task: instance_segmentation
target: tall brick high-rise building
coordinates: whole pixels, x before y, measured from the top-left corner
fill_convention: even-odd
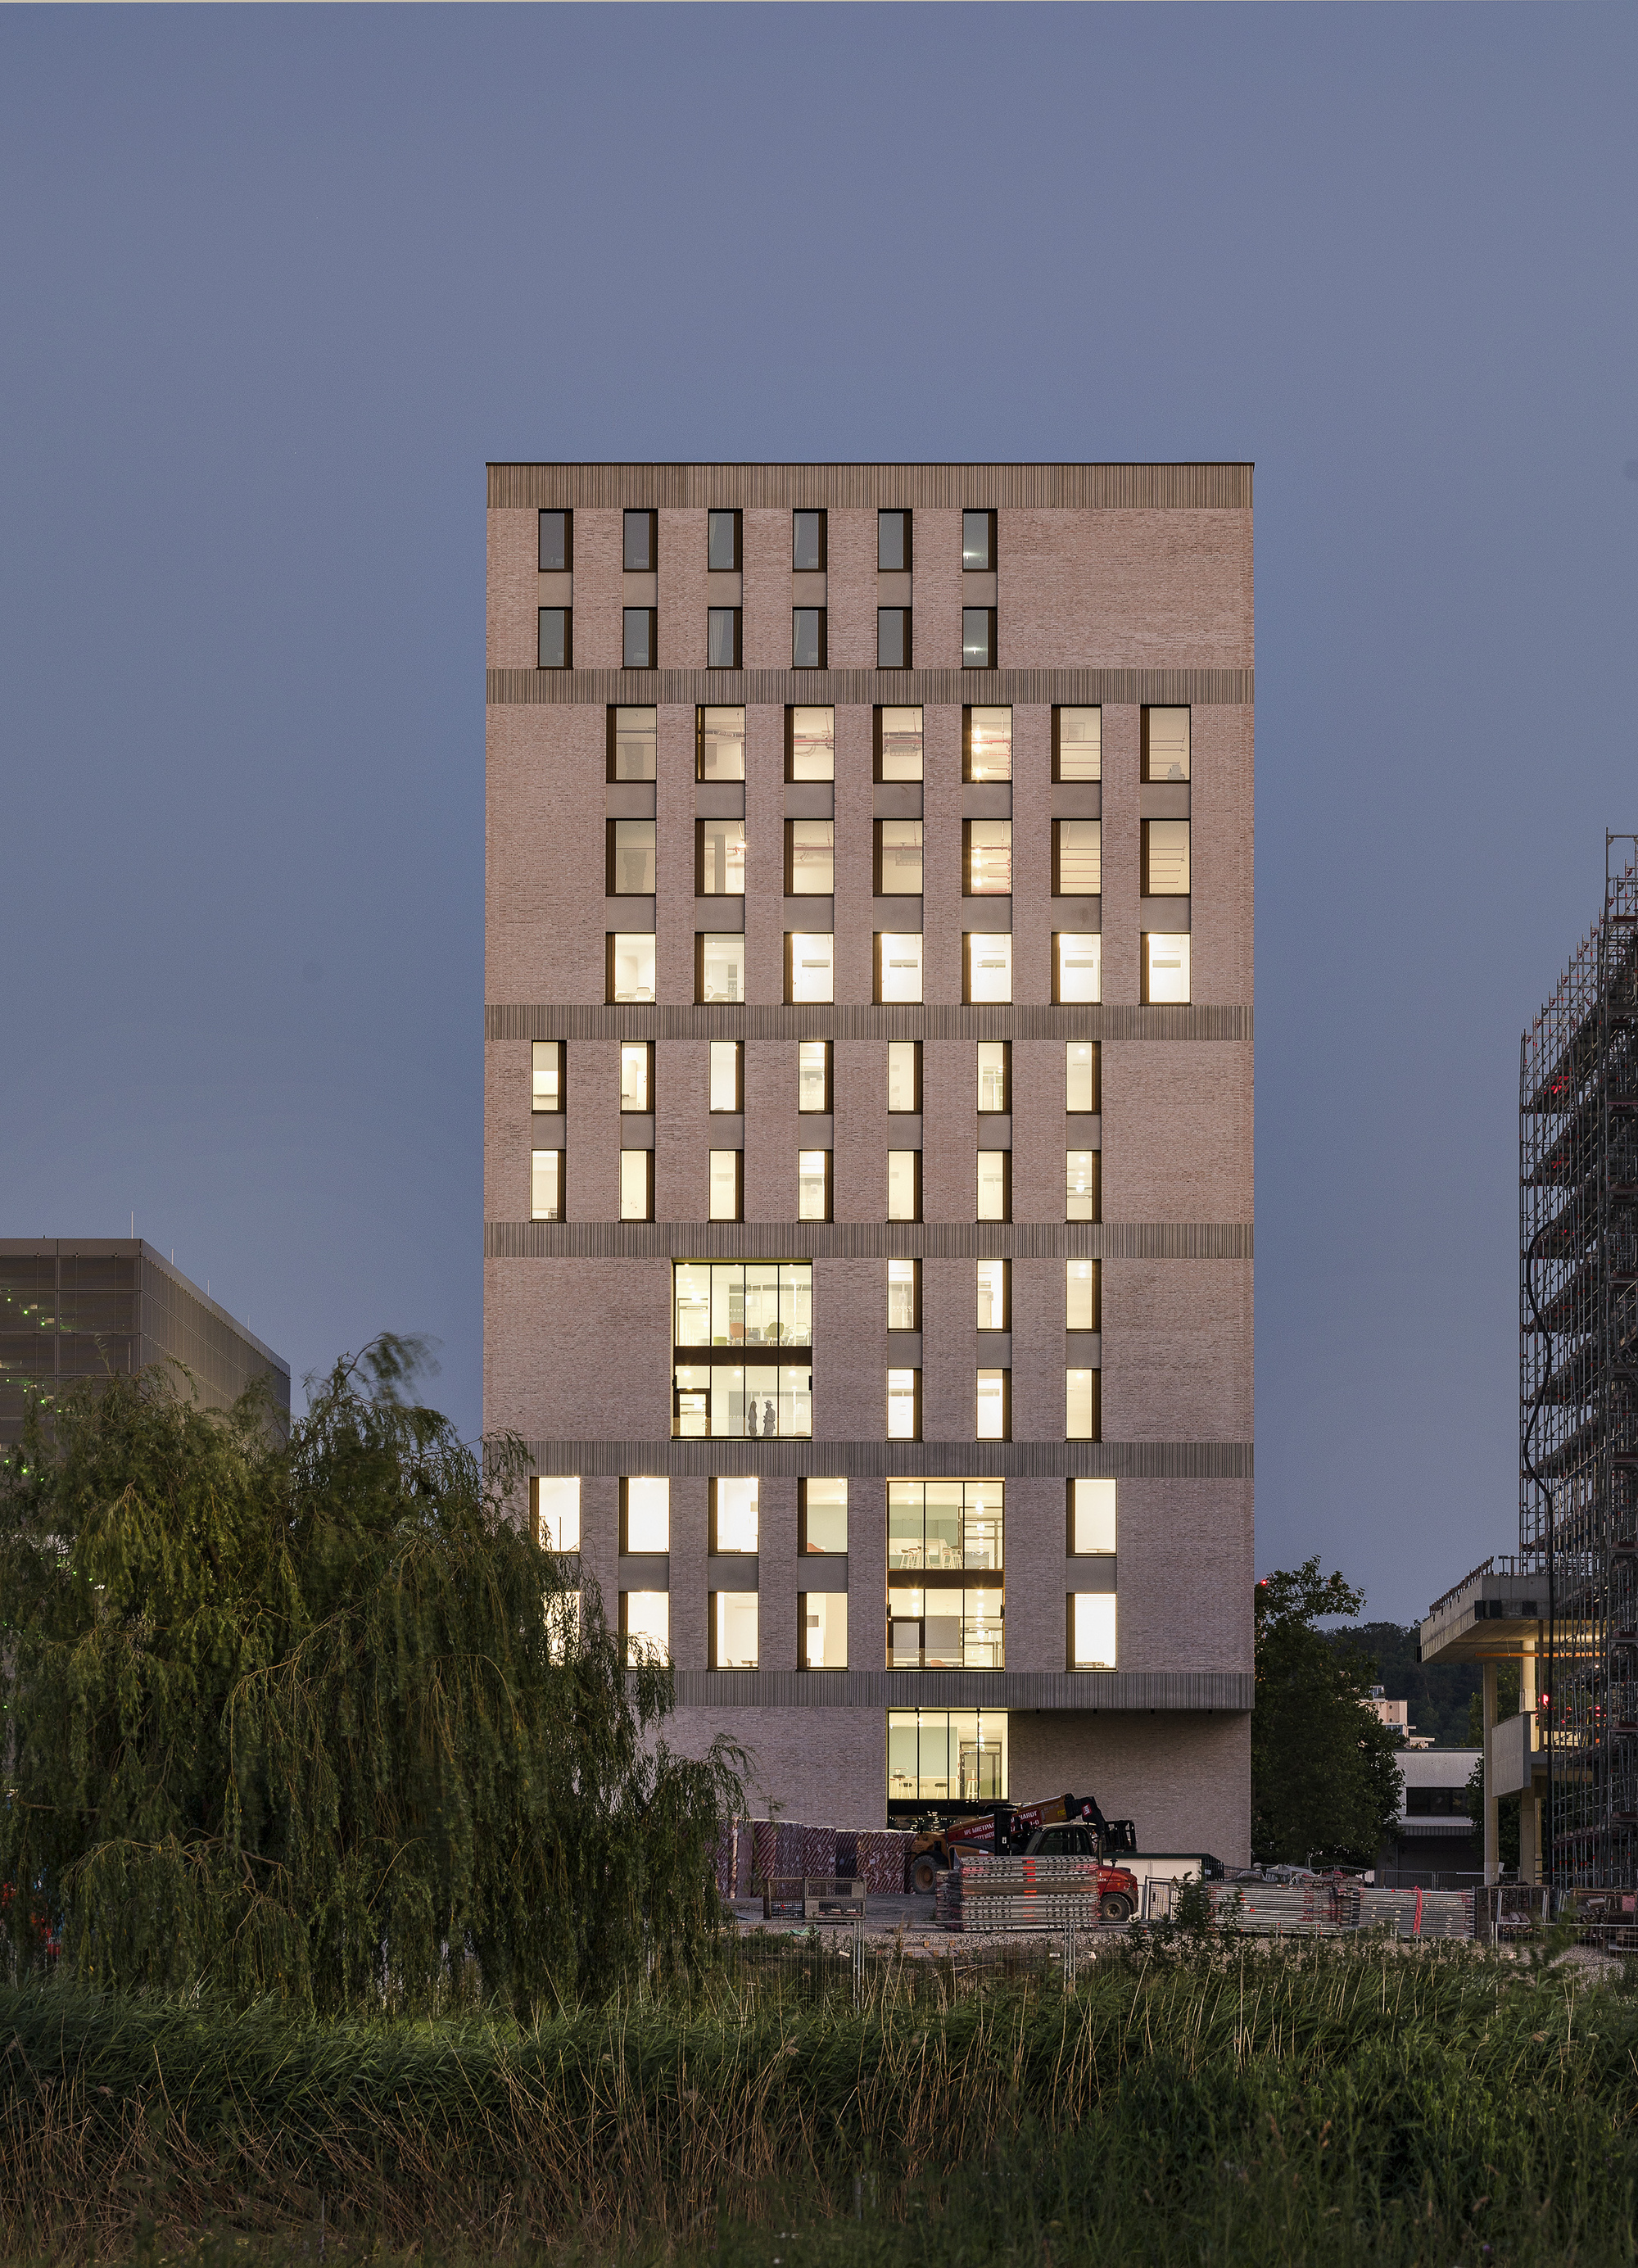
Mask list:
[[[1252,1559],[1252,580],[1251,468],[1241,465],[540,464],[491,464],[488,475],[485,1416],[530,1442],[541,1533],[579,1557],[634,1644],[665,1647],[677,1668],[679,1745],[732,1730],[784,1816],[859,1826],[973,1797],[1091,1792],[1148,1846],[1248,1858]]]

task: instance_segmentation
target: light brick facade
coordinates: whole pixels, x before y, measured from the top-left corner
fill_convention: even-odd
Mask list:
[[[667,1587],[682,1747],[728,1730],[753,1753],[759,1800],[790,1817],[863,1827],[887,1815],[890,1722],[942,1726],[960,1764],[1018,1800],[1072,1789],[1136,1822],[1141,1845],[1248,1859],[1252,1661],[1252,651],[1251,472],[1249,467],[536,465],[489,468],[485,1157],[485,1426],[522,1434],[541,1474],[580,1478],[581,1564],[614,1618],[622,1589]],[[721,1384],[755,1347],[673,1348],[675,1266],[739,1259],[811,1266],[812,1345],[779,1349],[811,1378],[811,1401],[777,1437],[680,1432],[672,1365],[694,1359]],[[889,1490],[924,1477],[1001,1484],[1003,1567],[964,1580],[1004,1593],[1003,1666],[946,1611],[964,1578],[928,1557],[926,1645],[908,1667],[912,1568],[889,1550]],[[696,779],[696,711],[744,707],[745,898],[695,896],[695,820],[735,801]],[[907,808],[903,786],[875,778],[873,709],[921,710],[922,897],[875,895],[873,825]],[[964,782],[964,705],[1010,710],[1011,898],[967,895],[962,819],[1008,809],[1008,792]],[[913,668],[877,671],[878,581],[878,512],[912,512]],[[707,609],[735,593],[707,564],[709,512],[738,512],[741,671],[706,670]],[[793,565],[793,512],[825,513],[826,666],[792,669],[792,610],[819,588]],[[621,1569],[621,1476],[670,1477],[669,1554]],[[826,809],[834,828],[832,897],[786,898],[784,821]],[[1054,817],[1101,817],[1102,897],[1054,896]],[[758,1477],[755,1558],[709,1552],[710,1476]],[[806,1477],[847,1480],[846,1559],[798,1554],[799,1487]],[[1069,1556],[1066,1511],[1076,1479],[1115,1481],[1118,1549],[1094,1560]],[[609,895],[606,827],[653,812],[653,895]],[[719,1590],[758,1594],[755,1668],[711,1668],[709,1598]],[[744,1004],[697,1002],[695,936],[744,927]],[[834,781],[786,780],[786,709],[833,710]],[[846,1587],[846,1668],[804,1667],[800,1594]],[[1189,894],[1142,895],[1143,823],[1188,821]],[[1054,780],[1054,710],[1101,711],[1101,781]],[[612,709],[654,711],[652,793],[608,778]],[[834,999],[787,1002],[786,933],[831,926]],[[921,928],[921,1001],[877,1005],[875,933]],[[965,939],[1010,930],[1011,1000],[964,1005]],[[1188,710],[1188,781],[1144,782],[1144,708]],[[1054,1005],[1054,935],[1100,932],[1101,998]],[[1115,1594],[1114,1662],[1074,1667],[1069,1594]],[[609,998],[607,934],[654,932],[653,1001]],[[1143,932],[1188,936],[1187,998],[1143,1003]],[[1102,1150],[1100,1218],[1066,1219],[1066,1151]],[[621,550],[624,511],[657,512],[657,576],[628,585]],[[887,1152],[921,1150],[921,1219],[887,1219]],[[1066,1372],[1098,1372],[1101,1439],[1066,1439]],[[653,1217],[621,1219],[621,1150],[653,1147]],[[977,1046],[1010,1043],[1010,1112],[979,1116]],[[710,1220],[708,1156],[743,1151],[743,1218]],[[889,1259],[920,1262],[920,1332],[888,1330]],[[920,1371],[921,1439],[888,1440],[888,1370]],[[710,1042],[742,1044],[743,1112],[710,1112]],[[830,1219],[797,1219],[797,1152],[831,1152]],[[978,1262],[1008,1263],[1010,1331],[976,1329]],[[920,1044],[921,1113],[888,1111],[889,1042]],[[1101,1111],[1067,1117],[1066,1049],[1096,1045]],[[651,1109],[621,1118],[621,1044],[652,1043]],[[657,605],[656,668],[622,667],[622,604]],[[978,1153],[1010,1152],[1010,1219],[978,1219]],[[831,1112],[798,1109],[800,1042],[830,1043]],[[1066,1270],[1097,1263],[1101,1329],[1066,1332]],[[572,668],[537,670],[540,606],[571,608]],[[979,1372],[1008,1373],[1010,1439],[976,1439]],[[963,602],[995,607],[995,666],[962,668]],[[538,569],[541,512],[572,513],[572,569],[547,578]],[[566,1108],[533,1110],[534,1042],[562,1043]],[[532,1152],[564,1157],[562,1217],[533,1218]],[[963,570],[963,511],[995,514],[989,568]],[[900,1808],[934,1805],[925,1738]]]

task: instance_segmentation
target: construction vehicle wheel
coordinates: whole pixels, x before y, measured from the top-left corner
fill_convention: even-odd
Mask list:
[[[936,1884],[937,1863],[931,1852],[920,1854],[914,1861],[911,1871],[911,1887],[914,1893],[923,1894],[933,1891]]]
[[[1111,1892],[1101,1898],[1099,1904],[1100,1919],[1109,1924],[1123,1924],[1130,1920],[1134,1909],[1132,1899],[1122,1893]]]

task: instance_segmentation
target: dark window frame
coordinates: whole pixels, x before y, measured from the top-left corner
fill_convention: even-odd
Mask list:
[[[878,669],[908,670],[914,666],[913,627],[913,610],[911,607],[878,607]],[[900,658],[898,661],[884,660],[882,630],[884,622],[890,616],[898,618],[901,627]]]
[[[828,667],[827,651],[827,607],[793,607],[791,617],[791,670],[824,670]],[[798,619],[805,615],[816,617],[816,639],[817,659],[811,662],[799,662],[797,659]]]
[[[799,824],[816,824],[829,825],[832,829],[832,886],[828,892],[802,893],[803,897],[834,896],[834,821],[799,821],[788,816],[783,821],[783,895],[788,901],[798,895],[794,887],[794,829]]]
[[[657,777],[657,705],[654,703],[606,703],[606,779],[609,784],[622,784],[616,769],[617,728],[617,713],[621,709],[648,709],[654,714],[656,721],[655,772],[648,777],[650,783]]]
[[[914,512],[912,508],[878,508],[878,573],[913,573]],[[881,556],[881,542],[882,523],[891,518],[900,522],[901,534],[902,562],[897,566],[884,565]]]
[[[646,1088],[650,1100],[645,1110],[626,1112],[622,1102],[621,1116],[652,1115],[655,1108],[655,1086],[656,1070],[655,1044],[652,1041],[647,1042],[621,1041],[620,1044],[623,1054],[627,1048],[641,1045],[647,1049]],[[622,1144],[622,1148],[628,1145]]]
[[[876,817],[872,821],[872,847],[873,856],[872,897],[885,903],[898,902],[911,895],[925,897],[925,819],[904,819],[885,820]],[[921,889],[916,892],[885,893],[882,887],[884,866],[883,828],[887,825],[917,825],[923,829],[922,853],[923,872]]]
[[[800,1051],[798,1055],[798,1085],[797,1116],[799,1130],[802,1118],[834,1114],[834,1046],[832,1041],[798,1042],[798,1050],[804,1045],[819,1045],[824,1048],[824,1101],[817,1111],[803,1109],[800,1099]]]
[[[733,1222],[744,1221],[744,1152],[742,1147],[730,1151],[735,1160],[735,1182]],[[708,1152],[713,1151],[720,1152],[724,1145],[718,1144],[712,1144],[708,1141]],[[713,1217],[709,1215],[709,1158],[708,1154],[708,1220]],[[708,1130],[709,1121],[708,1112]]]
[[[554,1154],[557,1160],[557,1212],[552,1219],[554,1226],[567,1219],[566,1182],[567,1172],[567,1149],[562,1146],[551,1151],[536,1152],[532,1146],[531,1179],[533,1183],[533,1157],[536,1154]],[[541,1218],[533,1214],[532,1188],[531,1196],[530,1216],[532,1219]]]
[[[657,666],[657,609],[653,608],[622,608],[622,668],[628,670],[651,670]],[[629,627],[634,620],[641,617],[645,624],[644,641],[647,660],[635,662],[629,659]],[[649,704],[621,704],[625,705],[652,705]]]
[[[572,509],[541,508],[539,513],[538,530],[538,568],[540,572],[573,572],[573,529],[574,513]],[[558,519],[562,523],[562,558],[549,565],[545,556],[547,519]]]
[[[919,1040],[901,1042],[914,1048],[914,1101],[909,1110],[905,1112],[885,1111],[891,1134],[891,1121],[896,1117],[921,1115],[922,1108],[922,1042]],[[889,1146],[895,1146],[890,1142]]]
[[[1011,820],[975,820],[963,818],[962,823],[962,895],[965,900],[989,900],[1003,895],[1010,896]],[[989,890],[974,890],[972,880],[972,829],[975,826],[1005,825],[1009,828],[1008,845],[1010,858],[1010,889],[1004,893]]]
[[[998,667],[998,609],[995,607],[972,608],[963,605],[961,668],[966,671],[993,671]],[[981,661],[968,659],[968,622],[981,615],[985,621],[985,646],[986,659]]]
[[[742,770],[736,781],[708,781],[704,770],[704,715],[708,708],[738,708],[744,718],[746,703],[729,702],[695,703],[695,782],[709,784],[743,784],[745,780],[744,758],[746,727],[742,722],[741,733]]]
[[[792,511],[792,573],[827,572],[827,511],[824,508],[800,508]],[[817,521],[818,558],[816,563],[807,565],[800,564],[797,558],[797,524],[808,517]]]
[[[921,1224],[923,1219],[923,1152],[919,1146],[907,1152],[913,1158],[913,1199],[914,1210],[911,1217],[912,1222]],[[891,1138],[891,1119],[902,1114],[889,1114],[889,1151],[898,1150],[903,1154],[903,1145],[893,1143]],[[917,1074],[919,1086],[920,1064],[918,1060]]]
[[[1010,1116],[1012,1108],[1012,1079],[1011,1041],[1004,1041],[998,1043],[1003,1048],[1003,1089],[1005,1100],[1000,1111],[992,1113],[976,1109],[976,1057],[975,1061],[975,1113],[981,1125],[983,1118],[993,1116]]]
[[[572,607],[558,608],[539,608],[538,614],[537,668],[568,670],[573,668]],[[562,660],[555,662],[546,662],[540,658],[545,645],[545,627],[548,615],[561,618],[562,629]]]
[[[698,901],[709,896],[724,903],[744,902],[744,893],[707,891],[704,886],[706,830],[708,827],[718,825],[746,824],[742,820],[695,817],[694,828],[694,895]]]
[[[1009,1147],[997,1152],[992,1151],[989,1154],[999,1154],[1002,1159],[1003,1211],[1000,1219],[1003,1225],[1010,1225],[1013,1218],[1012,1178],[1011,1167],[1012,1150]],[[976,1171],[975,1167],[974,1203],[974,1222],[978,1223],[977,1203]],[[975,1142],[975,1153],[979,1146]],[[1067,1169],[1066,1166],[1066,1192],[1067,1189]]]
[[[735,1048],[735,1101],[729,1110],[716,1110],[710,1105],[710,1065],[709,1055],[707,1060],[707,1112],[708,1130],[712,1117],[742,1114],[744,1109],[745,1074],[744,1043],[741,1040],[710,1042],[707,1045],[727,1044]],[[708,1147],[722,1145],[711,1145],[708,1140]]]
[[[629,1220],[634,1218],[623,1211],[623,1187],[624,1159],[628,1151],[646,1158],[645,1211],[638,1218],[643,1221],[652,1222],[655,1216],[655,1152],[651,1146],[640,1149],[621,1144],[621,1167],[622,1209],[621,1215],[621,1220]]]
[[[709,669],[738,671],[743,667],[743,609],[738,607],[728,608],[709,607],[707,610],[707,652],[706,666]],[[727,662],[712,658],[713,630],[719,628],[724,617],[728,618],[731,630],[731,657]]]
[[[1012,719],[1017,705],[1009,701],[994,702],[966,702],[962,708],[962,784],[987,785],[1013,784],[1013,774],[1010,765],[1012,744]],[[1010,768],[1007,782],[976,781],[973,773],[972,719],[974,707],[1008,710],[1010,717],[1009,733]]]
[[[622,826],[648,825],[656,828],[656,855],[657,863],[657,826],[656,821],[611,817],[606,821],[606,897],[646,899],[656,895],[654,891],[625,892],[616,887],[616,852],[617,829]]]
[[[1063,707],[1097,709],[1101,712],[1102,703],[1080,703],[1054,704],[1052,708],[1051,777],[1053,784],[1064,784],[1061,770],[1061,718]],[[1091,782],[1077,780],[1067,784],[1083,785],[1097,785],[1101,784],[1101,740],[1099,781]]]
[[[708,1556],[711,1557],[753,1558],[759,1556],[760,1537],[761,1504],[760,1486],[758,1492],[758,1551],[746,1552],[738,1549],[723,1550],[718,1542],[718,1476],[711,1476],[709,1482],[708,1495]]]
[[[922,1280],[921,1258],[911,1256],[910,1263],[912,1269],[913,1299],[912,1305],[914,1320],[908,1326],[897,1327],[918,1334],[922,1329]],[[905,1256],[892,1256],[898,1258]]]
[[[911,702],[903,703],[891,703],[873,704],[872,712],[873,783],[897,785],[925,784],[925,703]],[[882,768],[884,758],[884,734],[883,716],[885,706],[899,708],[920,708],[923,715],[922,739],[922,772],[918,781],[885,783]]]
[[[826,1224],[834,1220],[834,1147],[824,1147],[819,1152],[824,1160],[824,1197],[825,1210],[821,1218]],[[804,1219],[811,1220],[812,1216],[802,1216],[800,1212],[800,1185],[801,1180],[800,1154],[804,1149],[811,1152],[819,1145],[803,1144],[798,1140],[797,1217],[799,1222]],[[798,1131],[802,1114],[798,1114]]]
[[[1080,1365],[1071,1366],[1065,1364],[1066,1388],[1066,1418],[1067,1414],[1067,1378],[1069,1368],[1088,1368],[1091,1383],[1091,1430],[1088,1435],[1073,1437],[1096,1442],[1102,1440],[1101,1388],[1101,1368]]]
[[[834,784],[834,769],[835,703],[832,702],[784,703],[783,711],[784,777],[787,784],[822,784],[826,783],[807,780],[797,782],[794,770],[794,718],[797,708],[812,709],[828,709],[832,716],[832,768],[828,784]]]
[[[743,998],[736,1003],[706,1002],[704,997],[704,974],[705,940],[708,936],[726,937],[739,935],[743,943],[744,932],[720,929],[704,931],[696,929],[694,935],[694,1005],[713,1006],[742,1008],[746,1004]]]
[[[1090,1112],[1076,1114],[1081,1116],[1101,1115],[1101,1041],[1076,1041],[1073,1043],[1089,1045],[1091,1049],[1091,1079],[1093,1099]],[[1067,1092],[1067,1060],[1066,1057],[1066,1095]]]
[[[1188,702],[1142,703],[1140,712],[1140,779],[1144,784],[1150,784],[1150,718],[1151,707],[1180,708],[1189,711],[1189,779],[1180,784],[1192,784],[1192,710],[1194,703]],[[1175,785],[1179,783],[1163,783]]]
[[[657,510],[651,508],[625,508],[622,514],[622,571],[626,573],[657,573]],[[631,524],[640,518],[646,522],[645,558],[641,565],[633,564],[629,556]]]
[[[988,1328],[1004,1332],[1010,1332],[1012,1326],[1011,1292],[1012,1287],[1010,1258],[1003,1256],[995,1256],[992,1264],[998,1264],[1003,1270],[1002,1282],[1003,1291],[1002,1303],[1003,1321],[1000,1324]],[[976,1312],[976,1275],[974,1284],[975,1315]]]
[[[1076,891],[1065,892],[1061,886],[1061,828],[1066,825],[1075,826],[1091,824],[1101,827],[1101,819],[1075,818],[1068,821],[1055,817],[1052,821],[1051,850],[1051,895],[1055,899],[1070,898],[1077,900],[1101,894],[1101,873],[1099,893]]]
[[[913,1385],[913,1432],[909,1438],[918,1442],[922,1440],[922,1369],[920,1365],[911,1368]],[[886,1374],[885,1371],[884,1377],[885,1418],[889,1413],[885,1406],[888,1401]],[[888,1660],[891,1667],[891,1624],[888,1626]],[[907,1366],[890,1364],[886,1370]]]
[[[1102,1222],[1101,1147],[1091,1152],[1092,1160],[1092,1210],[1090,1222],[1079,1225],[1098,1225]],[[1069,1145],[1066,1143],[1066,1166],[1064,1188],[1065,1221],[1069,1221],[1068,1152]]]
[[[565,1042],[559,1041],[536,1041],[532,1043],[531,1079],[532,1115],[562,1115],[566,1110],[567,1061]],[[533,1078],[533,1049],[548,1045],[556,1050],[556,1102],[544,1106],[537,1106],[533,1100],[535,1091]]]
[[[962,569],[964,573],[994,573],[997,571],[997,548],[998,530],[997,513],[995,508],[963,508],[961,537],[962,549]],[[986,556],[983,565],[969,565],[967,560],[967,522],[981,517],[986,521],[985,537]]]
[[[992,1365],[980,1366],[975,1363],[974,1373],[975,1386],[975,1403],[974,1418],[976,1428],[976,1413],[977,1373],[980,1366],[999,1370],[1002,1379],[1002,1432],[998,1439],[1004,1443],[1010,1443],[1012,1439],[1011,1380],[1012,1373],[1010,1365]]]
[[[1192,817],[1159,819],[1145,818],[1141,819],[1140,873],[1140,896],[1146,899],[1156,898],[1179,902],[1190,897],[1192,891],[1193,868]],[[1180,825],[1189,830],[1188,844],[1190,891],[1156,891],[1151,886],[1150,874],[1151,856],[1150,850],[1151,829],[1157,824],[1171,827]]]
[[[619,1557],[632,1557],[628,1550],[629,1476],[621,1476],[619,1492],[617,1544]],[[668,1493],[667,1553],[664,1556],[669,1557],[671,1543],[669,1521],[670,1505]],[[644,1553],[643,1557],[657,1556]]]
[[[848,1557],[848,1552],[809,1552],[807,1539],[808,1503],[807,1497],[809,1482],[805,1476],[798,1478],[797,1530],[797,1552],[799,1559],[811,1556],[822,1557],[833,1561]],[[845,1507],[844,1517],[848,1517],[850,1507]],[[815,1476],[828,1479],[834,1476]]]
[[[707,513],[707,572],[743,572],[743,513],[739,508],[709,508]],[[717,564],[710,556],[713,524],[727,519],[731,524],[731,563],[725,567]]]

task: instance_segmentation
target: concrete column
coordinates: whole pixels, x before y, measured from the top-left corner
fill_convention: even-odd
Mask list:
[[[1521,1795],[1520,1838],[1520,1881],[1531,1885],[1539,1882],[1540,1805],[1531,1786]],[[1529,1744],[1532,1757],[1539,1741],[1534,1716],[1538,1707],[1537,1655],[1534,1642],[1527,1640],[1521,1663],[1520,1711],[1530,1719]]]
[[[1485,1884],[1493,1886],[1499,1879],[1498,1845],[1498,1800],[1494,1788],[1489,1738],[1496,1720],[1497,1696],[1497,1666],[1494,1660],[1486,1660],[1482,1665],[1483,1867]]]

